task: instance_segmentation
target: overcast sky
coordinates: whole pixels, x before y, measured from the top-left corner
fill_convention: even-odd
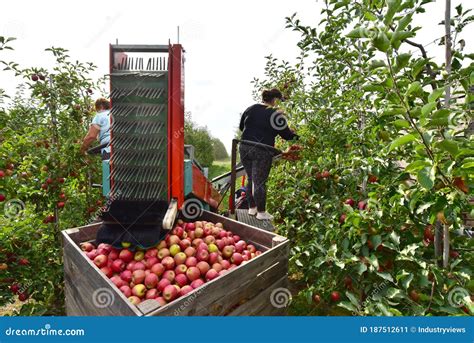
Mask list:
[[[168,40],[177,42],[177,25],[181,30],[180,40],[186,51],[185,78],[186,111],[191,111],[194,121],[209,128],[213,136],[220,138],[229,150],[241,112],[252,103],[252,78],[263,76],[265,57],[271,53],[276,57],[294,61],[298,53],[296,46],[299,35],[285,28],[285,17],[297,12],[303,23],[315,26],[321,20],[320,11],[323,1],[311,0],[286,1],[274,0],[208,1],[139,1],[104,1],[54,1],[50,0],[34,1],[2,1],[0,16],[0,35],[17,37],[13,44],[15,51],[2,53],[2,60],[14,60],[24,67],[33,66],[51,67],[53,59],[44,49],[53,46],[69,49],[71,58],[86,62],[92,62],[98,66],[97,77],[108,72],[108,44],[117,41],[122,44],[167,44]],[[425,44],[430,55],[434,54],[442,61],[444,51],[431,41],[443,35],[443,27],[437,25],[444,17],[444,0],[438,0],[427,6],[427,14],[417,16],[416,23],[423,28],[414,40]],[[0,87],[13,94],[16,80],[5,72],[0,72]],[[474,52],[474,36],[465,34],[466,50]],[[465,8],[473,8],[474,0],[452,0],[453,7],[462,2]],[[466,29],[466,33],[473,30],[474,24]]]

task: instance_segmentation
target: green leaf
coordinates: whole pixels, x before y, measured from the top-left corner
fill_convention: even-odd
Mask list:
[[[411,13],[408,15],[406,15],[401,18],[396,29],[396,31],[403,31],[410,23],[412,19],[413,14]]]
[[[377,275],[384,279],[388,281],[393,282],[393,278],[389,273],[385,272],[377,272]]]
[[[401,0],[386,0],[386,1],[388,8],[386,13],[384,17],[384,24],[388,26],[392,23],[392,20],[394,16],[397,12],[401,4]]]
[[[370,62],[369,66],[369,70],[373,70],[382,67],[386,67],[386,65],[384,61],[382,60],[374,60]]]
[[[396,148],[409,143],[416,140],[416,138],[414,135],[410,134],[406,134],[406,135],[399,137],[393,141],[391,145],[389,150],[391,151]]]
[[[388,288],[386,293],[386,297],[390,299],[397,298],[402,298],[404,297],[402,292],[400,289],[392,287],[391,287],[389,288]]]
[[[372,44],[379,50],[383,52],[386,52],[390,47],[390,42],[386,35],[383,31],[379,31],[376,36],[372,39]]]
[[[403,68],[408,65],[409,61],[410,57],[411,59],[411,54],[407,53],[401,53],[403,54],[399,54],[396,59],[396,64],[394,68],[396,73],[397,72],[399,71]]]
[[[432,110],[436,108],[436,103],[434,102],[429,102],[422,107],[421,112],[422,116],[425,117],[430,113],[431,113]]]
[[[433,91],[428,97],[428,101],[429,103],[434,102],[442,95],[445,90],[444,88],[438,88],[434,90]]]
[[[408,172],[415,172],[425,167],[427,167],[431,166],[431,163],[427,161],[423,160],[419,160],[415,161],[406,166],[405,170]]]
[[[422,168],[417,174],[417,179],[421,186],[427,190],[431,190],[434,185],[434,178],[431,173],[430,168]]]
[[[347,37],[350,38],[365,38],[369,37],[370,33],[370,32],[367,28],[363,27],[357,27],[347,34]]]
[[[337,306],[343,308],[344,308],[352,312],[356,312],[359,310],[356,307],[349,302],[347,301],[340,301]]]
[[[359,306],[359,302],[358,300],[351,292],[347,291],[345,293],[347,297],[354,306],[357,307]]]
[[[400,243],[400,236],[394,231],[391,232],[389,238],[390,236],[391,241],[397,245],[401,244]]]
[[[432,114],[431,119],[429,122],[429,126],[433,127],[438,126],[447,126],[449,123],[449,119],[450,111],[447,109],[442,109],[436,111]]]
[[[362,263],[359,263],[356,269],[356,270],[359,275],[362,275],[366,270],[367,272],[367,267],[364,263],[360,262]]]
[[[467,169],[474,168],[474,162],[466,162],[468,163],[463,163],[465,164],[461,165],[461,169]]]
[[[442,141],[438,143],[437,142],[437,147],[449,153],[454,156],[456,156],[459,150],[458,143],[452,140],[446,139]]]
[[[422,58],[415,62],[412,68],[412,72],[411,73],[413,78],[416,78],[418,75],[423,69],[427,62],[427,60]]]
[[[403,288],[408,289],[414,277],[412,273],[407,272],[404,270],[402,270],[402,273],[397,275],[397,280],[400,281]]]
[[[380,235],[375,235],[371,237],[371,241],[374,247],[374,249],[378,249],[376,248],[382,243],[382,239]]]
[[[406,120],[399,119],[397,120],[396,120],[392,122],[394,126],[398,127],[399,128],[406,128],[410,127],[410,125],[408,121]]]
[[[422,87],[420,83],[421,82],[416,81],[412,83],[411,83],[406,92],[406,96],[410,96],[409,95],[418,93],[422,91]]]

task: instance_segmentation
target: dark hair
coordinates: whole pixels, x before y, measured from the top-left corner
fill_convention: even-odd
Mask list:
[[[276,98],[282,100],[283,98],[283,96],[281,92],[276,88],[275,88],[268,90],[264,90],[262,93],[262,100],[265,102],[270,102],[274,99]]]
[[[110,103],[107,99],[103,98],[100,98],[95,101],[95,108],[98,112],[99,109],[110,109]]]

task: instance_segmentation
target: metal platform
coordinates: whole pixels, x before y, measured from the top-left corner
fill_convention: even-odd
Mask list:
[[[256,216],[249,215],[247,209],[236,209],[236,217],[237,221],[244,223],[251,226],[257,227],[264,230],[272,232],[276,229],[275,228],[270,220],[260,220],[256,219]]]

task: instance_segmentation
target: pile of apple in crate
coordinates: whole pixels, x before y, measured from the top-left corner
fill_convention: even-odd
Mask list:
[[[200,221],[185,223],[180,219],[169,235],[155,247],[144,250],[131,251],[127,248],[127,244],[123,243],[124,248],[120,250],[103,243],[96,247],[90,242],[81,243],[81,248],[87,256],[115,285],[133,304],[137,305],[141,302],[148,299],[154,299],[162,306],[198,288],[207,282],[223,275],[242,264],[261,254],[254,245],[249,244],[230,231],[225,230],[222,224]]]

